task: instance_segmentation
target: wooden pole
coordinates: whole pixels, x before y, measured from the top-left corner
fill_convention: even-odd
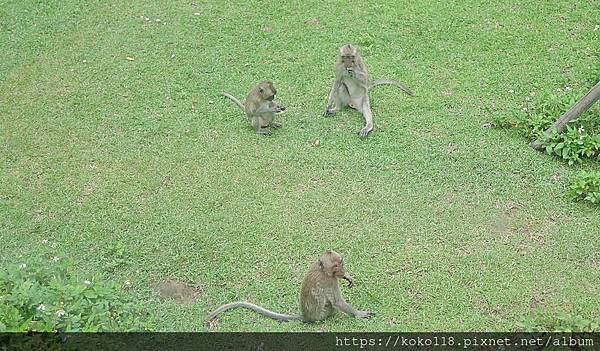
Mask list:
[[[547,129],[544,133],[549,133],[554,129],[560,134],[565,128],[568,122],[577,117],[584,112],[600,98],[600,80],[590,91],[569,110],[559,119],[557,120],[553,126]],[[534,150],[540,151],[545,149],[539,140],[536,140],[529,144]]]

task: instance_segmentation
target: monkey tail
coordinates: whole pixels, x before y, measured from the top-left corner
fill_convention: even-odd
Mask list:
[[[226,97],[230,99],[238,105],[242,111],[245,111],[245,108],[243,104],[236,98],[230,94],[225,92],[221,93]]]
[[[374,80],[369,83],[369,88],[371,88],[380,85],[392,85],[396,86],[406,93],[407,94],[414,97],[414,93],[407,88],[407,87],[400,83],[394,80]]]
[[[236,302],[232,303],[223,305],[218,308],[207,317],[209,321],[215,318],[219,314],[230,309],[241,307],[247,308],[259,313],[267,317],[280,321],[303,320],[302,316],[298,315],[291,315],[276,313],[266,309],[254,304],[246,302]]]

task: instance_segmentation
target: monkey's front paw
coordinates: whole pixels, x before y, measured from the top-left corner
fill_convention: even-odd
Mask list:
[[[282,106],[278,106],[278,107],[276,112],[278,113],[282,112],[286,110],[286,107]]]
[[[323,116],[328,117],[332,116],[336,114],[336,111],[335,110],[331,108],[327,108],[325,112],[324,111]]]
[[[358,311],[358,315],[357,313],[356,317],[361,318],[370,318],[376,315],[374,314],[376,313],[369,311]]]
[[[270,124],[270,127],[274,128],[278,129],[276,128],[280,128],[283,126],[281,125],[283,124],[274,122]]]
[[[256,131],[257,135],[258,134],[270,136],[272,133],[272,131],[268,129],[264,128],[261,128]]]

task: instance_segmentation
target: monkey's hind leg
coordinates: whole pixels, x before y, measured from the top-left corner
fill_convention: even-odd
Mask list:
[[[251,119],[251,124],[257,134],[266,135],[271,135],[272,131],[269,129],[262,126],[264,125],[262,119],[258,117],[256,117]]]
[[[373,118],[370,106],[370,103],[368,95],[365,95],[361,104],[358,109],[363,115],[366,123],[365,125],[358,133],[360,137],[365,137],[372,131],[373,127]]]
[[[348,106],[350,98],[349,92],[347,86],[343,83],[341,83],[338,88],[334,95],[334,109],[328,108],[324,116],[332,116],[343,109],[344,107]]]

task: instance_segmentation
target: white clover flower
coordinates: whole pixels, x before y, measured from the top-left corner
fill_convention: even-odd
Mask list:
[[[578,129],[578,133],[581,134],[583,134],[585,131],[584,127],[582,126],[581,125]]]
[[[570,91],[573,89],[571,87],[567,86],[565,88],[566,91]]]
[[[124,286],[128,288],[129,286],[130,288],[132,284],[131,283],[129,280],[127,280],[124,282]]]
[[[89,286],[93,283],[92,282],[88,280],[85,280],[83,283],[84,285]]]
[[[48,244],[49,240],[48,242],[48,239],[43,239],[42,242],[42,244]]]
[[[66,311],[65,313],[64,309],[59,309],[56,313],[57,317],[61,318],[62,317],[66,315]]]
[[[21,269],[24,269],[28,266],[24,263],[23,263],[19,265],[20,270]]]
[[[59,257],[55,256],[53,257],[52,257],[51,261],[56,262],[57,262],[61,259]]]
[[[44,311],[46,310],[46,306],[44,304],[40,304],[36,309],[39,311]]]

